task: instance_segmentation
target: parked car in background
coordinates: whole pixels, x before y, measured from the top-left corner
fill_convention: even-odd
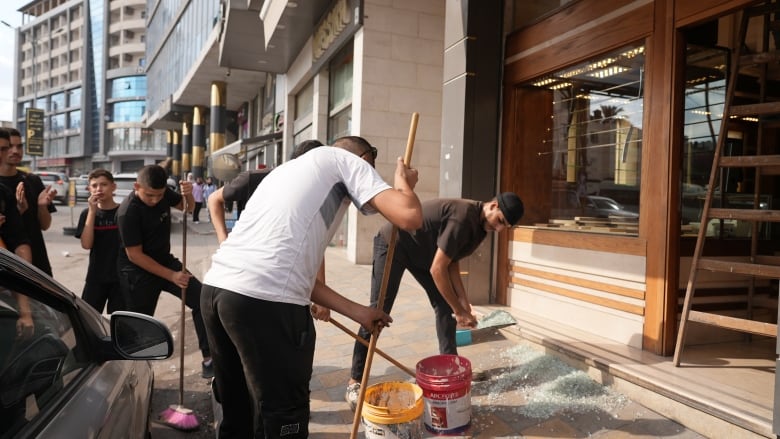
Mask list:
[[[0,438],[147,438],[150,434],[150,408],[153,386],[153,370],[148,360],[169,358],[173,351],[172,335],[166,326],[152,317],[130,312],[114,312],[109,320],[77,296],[45,274],[4,249],[0,249]],[[28,330],[17,332],[17,323],[24,307],[25,298],[34,324]]]
[[[70,179],[75,180],[76,194],[76,201],[85,201],[89,198],[90,192],[88,187],[89,183],[88,174],[83,174],[76,177]]]
[[[585,196],[585,215],[593,217],[607,217],[614,216],[630,218],[638,218],[639,214],[636,212],[630,211],[613,199],[607,197],[592,195]]]
[[[54,200],[61,204],[65,204],[68,202],[69,178],[66,174],[58,172],[44,171],[40,171],[35,173],[35,174],[39,176],[43,182],[44,186],[50,186],[57,191]]]
[[[114,199],[117,203],[121,203],[134,189],[134,184],[137,177],[137,173],[120,173],[114,175],[114,181],[116,184],[116,190],[114,195]]]

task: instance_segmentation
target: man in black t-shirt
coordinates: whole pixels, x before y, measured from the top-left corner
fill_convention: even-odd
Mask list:
[[[16,168],[21,164],[23,153],[23,146],[20,132],[15,129],[7,129],[10,140],[9,149],[0,164],[0,183],[15,194],[17,208],[21,214],[26,235],[29,240],[32,253],[32,264],[48,274],[53,275],[42,233],[43,230],[47,230],[51,224],[51,213],[57,212],[52,202],[57,192],[49,186],[45,186],[38,176],[20,171]]]
[[[117,215],[121,241],[118,259],[119,279],[125,305],[131,311],[154,315],[160,292],[164,290],[181,298],[182,289],[186,288],[185,303],[191,310],[197,337],[203,357],[202,376],[207,379],[213,377],[213,367],[200,308],[201,282],[188,271],[183,271],[181,261],[171,254],[170,238],[171,232],[171,207],[182,210],[186,201],[189,214],[194,204],[191,183],[185,180],[180,183],[181,194],[175,192],[166,185],[167,175],[165,169],[157,165],[147,165],[139,171],[133,192],[120,203]]]
[[[89,264],[82,296],[85,301],[98,311],[102,313],[107,303],[108,314],[125,308],[122,298],[117,271],[117,262],[120,241],[117,220],[118,205],[113,197],[116,186],[112,174],[104,169],[95,169],[88,175],[88,207],[83,210],[80,215],[75,236],[80,240],[82,248],[90,250]]]
[[[423,202],[423,224],[421,228],[412,232],[399,230],[391,268],[387,282],[386,293],[383,310],[390,314],[404,270],[408,270],[425,290],[436,315],[436,328],[440,354],[457,354],[456,336],[456,326],[473,327],[477,325],[460,274],[459,261],[473,253],[485,238],[488,232],[499,232],[516,224],[524,213],[522,201],[513,192],[505,192],[488,202],[463,199],[436,199]],[[373,263],[371,285],[371,307],[377,307],[392,228],[388,222],[374,238]],[[361,343],[355,341],[351,374],[345,397],[354,411],[359,392],[368,349]],[[369,340],[371,334],[361,326],[358,333],[364,339]]]

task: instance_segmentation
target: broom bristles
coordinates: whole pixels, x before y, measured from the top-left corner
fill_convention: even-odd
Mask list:
[[[197,429],[199,426],[199,422],[197,417],[193,412],[193,411],[182,406],[174,404],[170,406],[160,414],[160,420],[165,424],[176,429],[184,431],[189,431]]]

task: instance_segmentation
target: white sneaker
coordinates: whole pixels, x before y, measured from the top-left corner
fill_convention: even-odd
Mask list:
[[[352,383],[347,386],[345,394],[345,399],[350,406],[350,408],[353,412],[356,409],[357,401],[359,397],[361,384],[359,383]]]

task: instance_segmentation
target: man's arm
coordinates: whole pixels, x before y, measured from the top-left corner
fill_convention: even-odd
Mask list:
[[[132,263],[146,271],[166,280],[170,281],[182,288],[186,288],[188,284],[191,274],[180,271],[174,271],[158,263],[152,258],[144,253],[141,245],[125,247],[128,258]]]
[[[323,283],[317,280],[313,289],[311,299],[318,304],[334,310],[358,323],[366,329],[372,331],[378,325],[380,329],[383,327],[388,326],[392,319],[389,315],[376,308],[361,305],[342,296]]]
[[[459,264],[455,262],[438,247],[430,270],[432,276],[436,287],[453,310],[456,319],[459,326],[466,327],[474,327],[477,323],[476,318],[471,314],[471,310],[466,297],[465,290],[460,277]]]
[[[420,201],[413,189],[417,182],[418,176],[416,169],[407,168],[399,156],[394,177],[394,189],[382,191],[369,201],[371,205],[393,224],[401,229],[409,231],[419,229],[422,225],[422,209]]]
[[[93,195],[88,200],[89,206],[84,224],[80,234],[80,242],[83,249],[92,249],[94,242],[94,226],[97,208],[96,201],[93,201]]]
[[[44,190],[39,193],[37,202],[38,204],[38,220],[42,231],[48,230],[52,221],[51,213],[49,211],[49,205],[52,203],[57,191],[52,189],[50,185],[44,188]]]
[[[211,194],[207,199],[207,203],[213,226],[217,235],[218,243],[222,243],[226,239],[228,234],[225,219],[225,201],[223,195],[223,188],[220,188]]]

